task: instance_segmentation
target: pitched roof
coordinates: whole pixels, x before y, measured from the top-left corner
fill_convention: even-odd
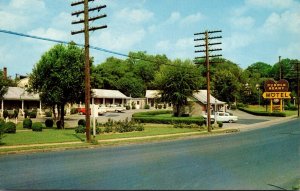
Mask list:
[[[207,102],[207,90],[198,90],[200,91],[195,91],[193,94],[193,98],[203,103],[204,104],[208,103]],[[146,96],[144,97],[149,98],[155,98],[160,97],[160,91],[158,90],[146,90]],[[217,99],[211,95],[210,96],[210,100],[211,104],[216,104],[214,103],[221,104],[225,104],[225,102],[223,102]]]
[[[35,100],[40,101],[39,94],[30,93],[25,90],[24,88],[18,87],[8,87],[8,90],[5,95],[4,93],[3,99],[6,100]]]
[[[109,98],[124,99],[128,99],[131,97],[128,97],[122,93],[118,90],[114,90],[102,89],[92,89],[92,93],[91,97],[98,98]]]
[[[194,99],[195,97],[196,99],[204,104],[208,103],[207,102],[207,90],[199,90],[198,92],[194,92],[193,95]],[[213,104],[224,104],[226,103],[217,99],[211,95],[210,96],[210,103]]]

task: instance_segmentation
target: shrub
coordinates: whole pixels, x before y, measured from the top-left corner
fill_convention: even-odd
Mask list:
[[[0,127],[4,127],[5,121],[5,120],[1,118],[0,121]]]
[[[61,129],[62,127],[61,121],[59,119],[56,123],[57,129]]]
[[[130,106],[128,105],[126,105],[126,110],[130,110]]]
[[[167,106],[164,102],[163,107],[165,110],[167,107]]]
[[[71,109],[70,113],[73,114],[77,114],[78,112],[77,108],[71,108]]]
[[[42,131],[43,127],[43,126],[41,122],[34,122],[32,125],[32,131]]]
[[[52,128],[54,124],[54,123],[53,119],[46,119],[45,122],[45,126],[49,128]]]
[[[80,125],[86,127],[86,123],[85,119],[79,119],[78,121],[78,125]]]
[[[223,122],[219,121],[217,121],[218,126],[221,128],[223,127]]]
[[[26,108],[24,111],[24,118],[28,118],[26,117],[29,116],[29,112]]]
[[[75,132],[78,133],[85,133],[86,129],[85,126],[79,125],[75,128]]]
[[[23,121],[23,128],[26,128],[31,129],[32,127],[32,120],[28,118],[25,118]]]
[[[16,124],[12,122],[8,122],[4,124],[5,133],[16,133]]]
[[[144,126],[142,124],[138,123],[135,128],[135,131],[144,131]]]
[[[144,108],[145,109],[150,109],[150,105],[146,104]]]
[[[101,133],[101,129],[99,127],[96,127],[95,131],[96,129],[96,134],[100,134]],[[90,129],[91,135],[93,135],[93,128]]]
[[[37,112],[35,111],[33,111],[29,113],[29,117],[32,118],[36,118],[37,114]]]
[[[287,110],[293,110],[294,111],[298,109],[297,106],[291,105],[290,105]]]
[[[19,109],[15,109],[13,112],[13,118],[17,118],[19,114]]]
[[[162,109],[163,106],[160,104],[159,103],[157,107],[159,108],[157,109]]]
[[[6,119],[9,115],[8,111],[6,110],[4,110],[3,113],[3,118]]]
[[[52,112],[50,111],[46,111],[45,114],[46,117],[52,117]]]

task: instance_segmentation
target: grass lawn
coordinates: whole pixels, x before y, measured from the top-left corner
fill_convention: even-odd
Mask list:
[[[247,109],[253,111],[266,111],[266,107],[264,106],[252,105],[248,105]],[[298,111],[296,110],[294,111],[290,110],[286,110],[282,112],[286,113],[286,117],[287,116],[297,115]],[[270,107],[268,104],[267,111],[270,112]]]
[[[2,140],[4,146],[34,144],[51,143],[76,142],[80,141],[85,140],[85,134],[75,134],[74,129],[56,130],[58,129],[43,129],[43,132],[34,132],[30,130],[20,131],[18,129],[16,134],[5,134],[5,136]],[[200,130],[195,128],[190,129],[188,128],[175,128],[171,125],[153,124],[145,124],[145,131],[140,131],[124,133],[108,133],[97,135],[96,138],[98,140],[102,140],[122,138],[138,137],[147,136],[158,135],[171,134],[191,132],[200,132]],[[1,145],[0,148],[1,150]]]

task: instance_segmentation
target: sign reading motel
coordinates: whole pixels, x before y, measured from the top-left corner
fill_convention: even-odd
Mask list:
[[[264,92],[262,96],[266,99],[286,99],[291,98],[290,95],[291,92]]]

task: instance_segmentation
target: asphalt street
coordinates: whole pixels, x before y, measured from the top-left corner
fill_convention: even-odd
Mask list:
[[[300,119],[295,119],[288,122],[264,128],[248,131],[224,135],[218,135],[182,140],[113,147],[42,153],[0,156],[0,189],[7,189],[126,189],[227,189],[291,189],[300,179]]]

